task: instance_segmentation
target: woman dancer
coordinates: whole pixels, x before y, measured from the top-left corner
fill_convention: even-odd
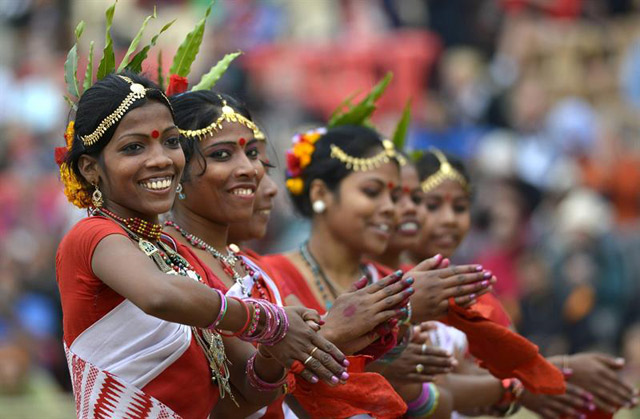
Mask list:
[[[179,240],[186,245],[205,263],[203,275],[212,275],[221,279],[229,289],[226,295],[236,295],[243,298],[257,295],[282,306],[280,291],[269,274],[261,268],[259,262],[242,254],[236,246],[227,246],[229,225],[235,222],[248,222],[253,216],[256,193],[263,181],[264,168],[260,158],[260,150],[264,143],[264,136],[251,120],[250,114],[231,97],[209,91],[197,91],[180,94],[172,98],[177,123],[185,140],[184,147],[188,163],[179,198],[172,211],[171,220],[166,223],[168,230],[180,232]],[[399,282],[397,276],[388,278],[378,286],[370,288],[374,297],[389,299],[393,306],[402,302],[406,297],[407,283]],[[314,365],[327,356],[322,349],[310,345],[307,350],[299,354],[299,361],[309,365]],[[320,333],[340,343],[353,340],[355,336],[347,335],[342,340],[334,338],[341,335],[332,332],[336,328],[327,320]],[[380,303],[378,323],[369,322],[368,334],[377,324],[387,320],[397,312]],[[343,382],[350,376],[345,372],[328,377],[334,385]],[[271,356],[279,358],[280,354],[276,352],[271,353],[268,347],[259,346],[258,356]],[[317,377],[310,377],[311,382],[318,382]]]
[[[426,221],[421,231],[420,238],[407,256],[415,261],[432,254],[441,254],[447,257],[451,257],[470,229],[470,178],[461,161],[450,157],[437,150],[428,152],[418,161],[417,165],[425,195]],[[619,406],[628,406],[637,403],[637,391],[617,377],[615,372],[624,365],[617,360],[600,354],[578,354],[566,357],[553,357],[549,360],[568,374],[568,382],[575,385],[567,386],[567,394],[560,396],[550,396],[534,395],[526,391],[522,394],[521,403],[528,408],[545,416],[554,417],[564,415],[579,416],[581,410],[589,415],[596,407],[606,412],[614,412]],[[494,297],[489,295],[481,300],[496,322],[510,324],[509,318]],[[455,170],[456,176],[449,170],[443,169],[447,164]],[[574,386],[581,386],[587,393]]]
[[[251,392],[251,381],[276,382],[284,373],[281,365],[256,358],[246,373],[230,369],[218,329],[235,333],[241,339],[273,344],[291,360],[299,347],[309,345],[309,340],[291,342],[287,332],[297,329],[296,335],[310,336],[307,321],[321,321],[310,312],[288,313],[266,302],[226,298],[221,291],[223,284],[204,281],[184,258],[169,236],[162,237],[157,215],[170,210],[185,162],[169,101],[153,82],[132,73],[108,75],[84,92],[79,101],[75,121],[67,131],[67,150],[56,150],[67,197],[77,206],[91,209],[92,216],[77,223],[61,242],[57,254],[56,267],[63,312],[64,341],[72,377],[78,415],[93,414],[109,417],[122,417],[136,413],[143,417],[206,417],[220,396],[230,395],[230,382],[241,392]],[[240,365],[248,365],[248,359],[254,351],[252,345],[236,340],[237,348],[227,348],[228,359]],[[337,351],[332,351],[325,367],[337,372],[345,358]],[[278,393],[279,388],[253,397],[251,401],[259,406],[269,403]]]

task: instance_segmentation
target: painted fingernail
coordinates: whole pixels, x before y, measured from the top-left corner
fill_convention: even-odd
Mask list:
[[[342,364],[343,364],[343,366],[347,367],[351,364],[350,363],[348,359],[345,359]]]
[[[484,271],[483,277],[487,279],[491,278],[492,277],[492,273],[490,271],[486,271],[485,273]]]
[[[320,319],[318,322],[319,325],[324,325],[326,322],[324,320]]]
[[[439,262],[441,259],[442,261],[442,255],[440,254],[436,254],[434,257],[435,260]]]
[[[567,367],[563,368],[562,367],[562,372],[565,377],[568,377],[572,375],[573,374],[573,370],[570,368],[565,368]]]
[[[319,383],[318,382],[319,380],[317,376],[312,376],[310,380],[313,384]]]
[[[394,274],[396,277],[400,277],[402,276],[404,272],[402,270],[398,270],[394,272]]]
[[[406,293],[408,294],[412,294],[414,293],[414,289],[411,287],[410,287],[406,289]]]
[[[333,384],[337,384],[339,381],[338,377],[334,376],[332,376],[330,380]]]
[[[489,285],[489,281],[487,280],[483,281],[482,280],[481,284],[483,287],[487,287]]]
[[[340,377],[343,380],[347,380],[349,377],[349,375],[346,371],[342,373]]]
[[[405,279],[404,278],[404,282],[409,285],[414,283],[415,281],[413,277],[409,277]]]
[[[470,294],[469,297],[471,300],[475,300],[476,296],[476,294]]]

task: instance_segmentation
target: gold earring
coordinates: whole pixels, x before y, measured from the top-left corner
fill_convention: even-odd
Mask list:
[[[99,189],[98,185],[97,183],[93,185],[95,188],[94,192],[92,193],[92,197],[91,197],[93,205],[96,208],[101,208],[103,205],[103,197],[102,193]]]

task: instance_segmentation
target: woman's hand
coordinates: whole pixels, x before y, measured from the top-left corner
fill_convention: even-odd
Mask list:
[[[594,411],[593,397],[590,393],[571,383],[567,383],[565,394],[559,395],[552,395],[534,394],[525,390],[520,398],[520,402],[523,406],[547,419],[563,418],[570,417],[581,417],[585,411]]]
[[[566,357],[563,367],[569,368],[568,374],[568,381],[581,387],[593,395],[595,405],[602,410],[612,413],[622,407],[630,407],[638,404],[638,391],[619,377],[617,372],[624,367],[624,360],[597,353],[582,353]]]
[[[411,287],[414,281],[411,277],[401,280],[403,271],[398,271],[366,287],[366,277],[356,283],[350,292],[340,295],[324,318],[325,323],[322,327],[320,334],[336,345],[339,349],[348,354],[354,353],[366,347],[376,340],[380,336],[373,330],[395,317],[399,317],[406,314],[403,308],[414,291]]]
[[[426,343],[418,344],[420,343],[411,342],[398,358],[388,365],[384,370],[383,375],[390,381],[409,383],[420,383],[433,381],[437,375],[450,373],[458,363],[452,355],[443,349],[431,346]]]
[[[411,297],[413,312],[413,321],[420,322],[438,319],[447,313],[449,306],[449,299],[453,297],[457,304],[465,307],[474,303],[477,297],[490,291],[492,285],[497,281],[489,271],[484,271],[480,265],[449,266],[449,261],[438,255],[420,263],[404,275],[415,278],[414,288],[416,293]]]
[[[335,385],[346,380],[348,376],[345,367],[349,365],[344,355],[336,346],[316,333],[314,329],[309,323],[321,324],[321,319],[317,312],[303,307],[285,307],[289,322],[289,329],[284,339],[273,346],[263,346],[265,350],[283,366],[291,368],[295,361],[303,362],[305,369],[299,374],[311,383],[317,383],[320,379],[331,385]]]

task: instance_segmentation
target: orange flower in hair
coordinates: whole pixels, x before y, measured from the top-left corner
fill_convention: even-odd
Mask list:
[[[311,157],[315,149],[315,144],[326,132],[326,128],[318,128],[318,129],[295,135],[292,140],[294,146],[286,152],[286,159],[287,167],[286,174],[287,178],[286,185],[290,192],[294,195],[302,194],[304,190],[303,170],[311,163]]]

